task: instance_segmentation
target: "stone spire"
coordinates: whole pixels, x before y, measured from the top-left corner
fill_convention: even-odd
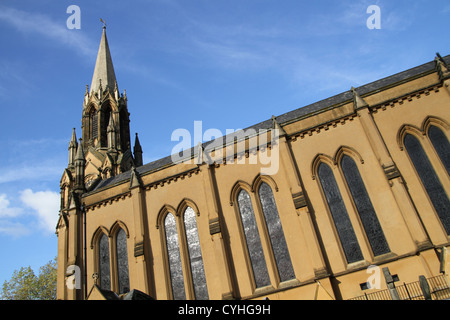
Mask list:
[[[71,140],[69,144],[69,166],[73,166],[76,156],[78,145],[77,141],[76,136],[75,128],[73,128],[72,136]]]
[[[110,52],[106,35],[106,28],[104,25],[100,44],[93,76],[90,91],[93,92],[98,92],[101,84],[103,90],[109,89],[112,94],[117,87],[117,83],[114,70]]]
[[[138,167],[143,165],[143,159],[142,155],[143,153],[142,149],[138,136],[137,132],[136,135],[134,149],[134,157],[135,165]]]
[[[86,161],[83,146],[82,140],[81,138],[78,144],[77,152],[74,160],[75,174],[75,180],[74,191],[76,192],[83,193],[85,190],[84,182],[85,170]]]

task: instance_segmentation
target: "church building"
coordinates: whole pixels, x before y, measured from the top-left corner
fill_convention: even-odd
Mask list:
[[[68,164],[60,179],[61,205],[56,231],[58,238],[57,299],[99,299],[212,300],[233,299],[351,299],[378,290],[389,289],[392,282],[405,283],[441,276],[449,282],[450,262],[446,255],[450,242],[450,56],[442,57],[438,54],[435,59],[413,68],[277,116],[267,115],[267,120],[248,128],[149,163],[143,163],[143,152],[137,134],[131,138],[129,117],[134,107],[128,107],[126,91],[119,91],[104,26],[91,84],[87,86],[82,105],[81,134],[73,130],[68,149]]]

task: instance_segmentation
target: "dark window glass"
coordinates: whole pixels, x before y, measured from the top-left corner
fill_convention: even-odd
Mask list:
[[[184,220],[186,236],[189,254],[189,258],[191,269],[193,284],[194,288],[195,298],[199,300],[207,300],[209,299],[203,262],[197,226],[196,221],[196,215],[194,211],[190,206],[185,211],[184,216]]]
[[[248,251],[250,257],[255,283],[257,288],[270,285],[270,280],[260,238],[251,201],[249,194],[245,191],[241,190],[237,197],[240,214]]]
[[[99,270],[100,288],[106,290],[111,290],[110,266],[109,244],[109,240],[107,235],[103,234],[99,241]]]
[[[120,120],[119,118],[120,124],[120,132],[121,146],[122,150],[126,150],[128,149],[128,145],[130,142],[130,137],[129,120],[128,113],[125,108],[120,111]]]
[[[119,294],[129,292],[129,275],[128,264],[127,243],[126,232],[122,229],[120,229],[117,234],[116,241],[116,252],[117,258],[118,276],[119,290]]]
[[[98,136],[98,114],[96,110],[94,108],[90,113],[90,138],[93,139],[97,138]]]
[[[410,134],[407,134],[404,139],[404,144],[410,158],[415,168],[436,211],[448,235],[450,235],[450,201],[441,183],[428,158],[418,139]]]
[[[448,140],[443,131],[435,126],[430,126],[428,131],[428,135],[435,149],[446,169],[448,174],[450,175],[450,145]]]
[[[265,220],[273,251],[281,283],[282,282],[295,278],[294,272],[281,223],[272,190],[268,184],[262,183],[259,189],[259,195]]]
[[[105,103],[102,107],[101,126],[101,137],[100,135],[101,142],[101,146],[103,147],[107,147],[107,128],[109,124],[109,120],[112,115],[111,107],[110,107],[109,103]]]
[[[353,159],[345,155],[341,161],[341,166],[346,180],[362,223],[374,255],[376,256],[390,252],[390,250],[376,214],[358,169]]]
[[[186,298],[185,293],[184,280],[182,268],[180,252],[179,247],[179,243],[177,230],[176,221],[172,214],[168,213],[164,221],[166,239],[166,243],[168,254],[169,266],[172,289],[173,299],[176,300],[185,300]]]
[[[328,165],[321,163],[318,169],[318,175],[323,190],[334,222],[348,263],[359,261],[363,259],[363,256],[346,209],[336,182],[335,178],[331,169]]]

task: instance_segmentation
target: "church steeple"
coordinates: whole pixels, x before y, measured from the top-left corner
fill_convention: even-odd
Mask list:
[[[96,63],[92,80],[91,85],[91,92],[99,92],[99,88],[102,91],[108,89],[113,93],[117,85],[114,69],[110,52],[106,34],[106,27],[104,26],[97,57]]]
[[[101,171],[103,176],[112,176],[130,169],[133,162],[131,151],[129,151],[131,143],[130,138],[129,113],[127,106],[127,98],[125,92],[120,93],[118,87],[106,33],[106,28],[104,25],[102,33],[93,75],[92,79],[91,86],[86,88],[83,105],[82,134],[83,145],[86,155],[91,149],[91,154],[97,158],[102,164],[96,162],[95,166]]]

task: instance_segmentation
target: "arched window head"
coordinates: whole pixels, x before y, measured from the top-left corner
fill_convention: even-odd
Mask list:
[[[390,250],[375,211],[355,162],[351,157],[344,155],[341,161],[341,167],[355,205],[359,215],[366,234],[373,252],[374,256],[378,256],[390,252]]]
[[[259,188],[259,196],[271,244],[276,263],[279,276],[281,282],[296,278],[295,276],[288,249],[284,234],[279,215],[273,194],[271,187],[267,183],[263,182]]]
[[[406,134],[404,138],[404,145],[411,160],[435,210],[439,217],[447,235],[450,235],[450,202],[448,196],[443,187],[428,157],[418,139],[414,136],[410,134]]]
[[[185,300],[186,298],[183,273],[181,261],[180,249],[178,237],[177,227],[175,217],[170,213],[168,213],[164,220],[165,235],[166,239],[166,244],[168,259],[170,275],[172,291],[172,295],[174,300]]]
[[[450,145],[448,140],[444,132],[439,128],[435,126],[431,125],[428,130],[428,134],[429,138],[433,145],[441,161],[446,169],[448,174],[450,175]]]
[[[111,290],[110,262],[109,245],[109,239],[106,234],[102,234],[99,240],[98,260],[99,262],[99,280],[100,288],[106,290]]]
[[[347,211],[337,184],[332,169],[323,162],[318,165],[318,174],[320,182],[331,214],[347,261],[349,263],[356,262],[364,259]]]
[[[195,297],[198,300],[208,300],[209,298],[203,262],[201,249],[196,220],[196,216],[195,212],[191,207],[187,207],[184,212],[184,223],[187,243],[189,256],[189,259],[192,276],[193,285]]]
[[[119,294],[125,293],[130,290],[129,277],[128,261],[127,244],[127,237],[125,232],[121,227],[116,235],[116,251],[117,267],[117,271],[119,290]]]
[[[254,278],[256,288],[262,287],[270,285],[270,280],[265,259],[260,237],[257,226],[250,196],[245,190],[240,190],[237,196],[237,200],[243,229]]]

